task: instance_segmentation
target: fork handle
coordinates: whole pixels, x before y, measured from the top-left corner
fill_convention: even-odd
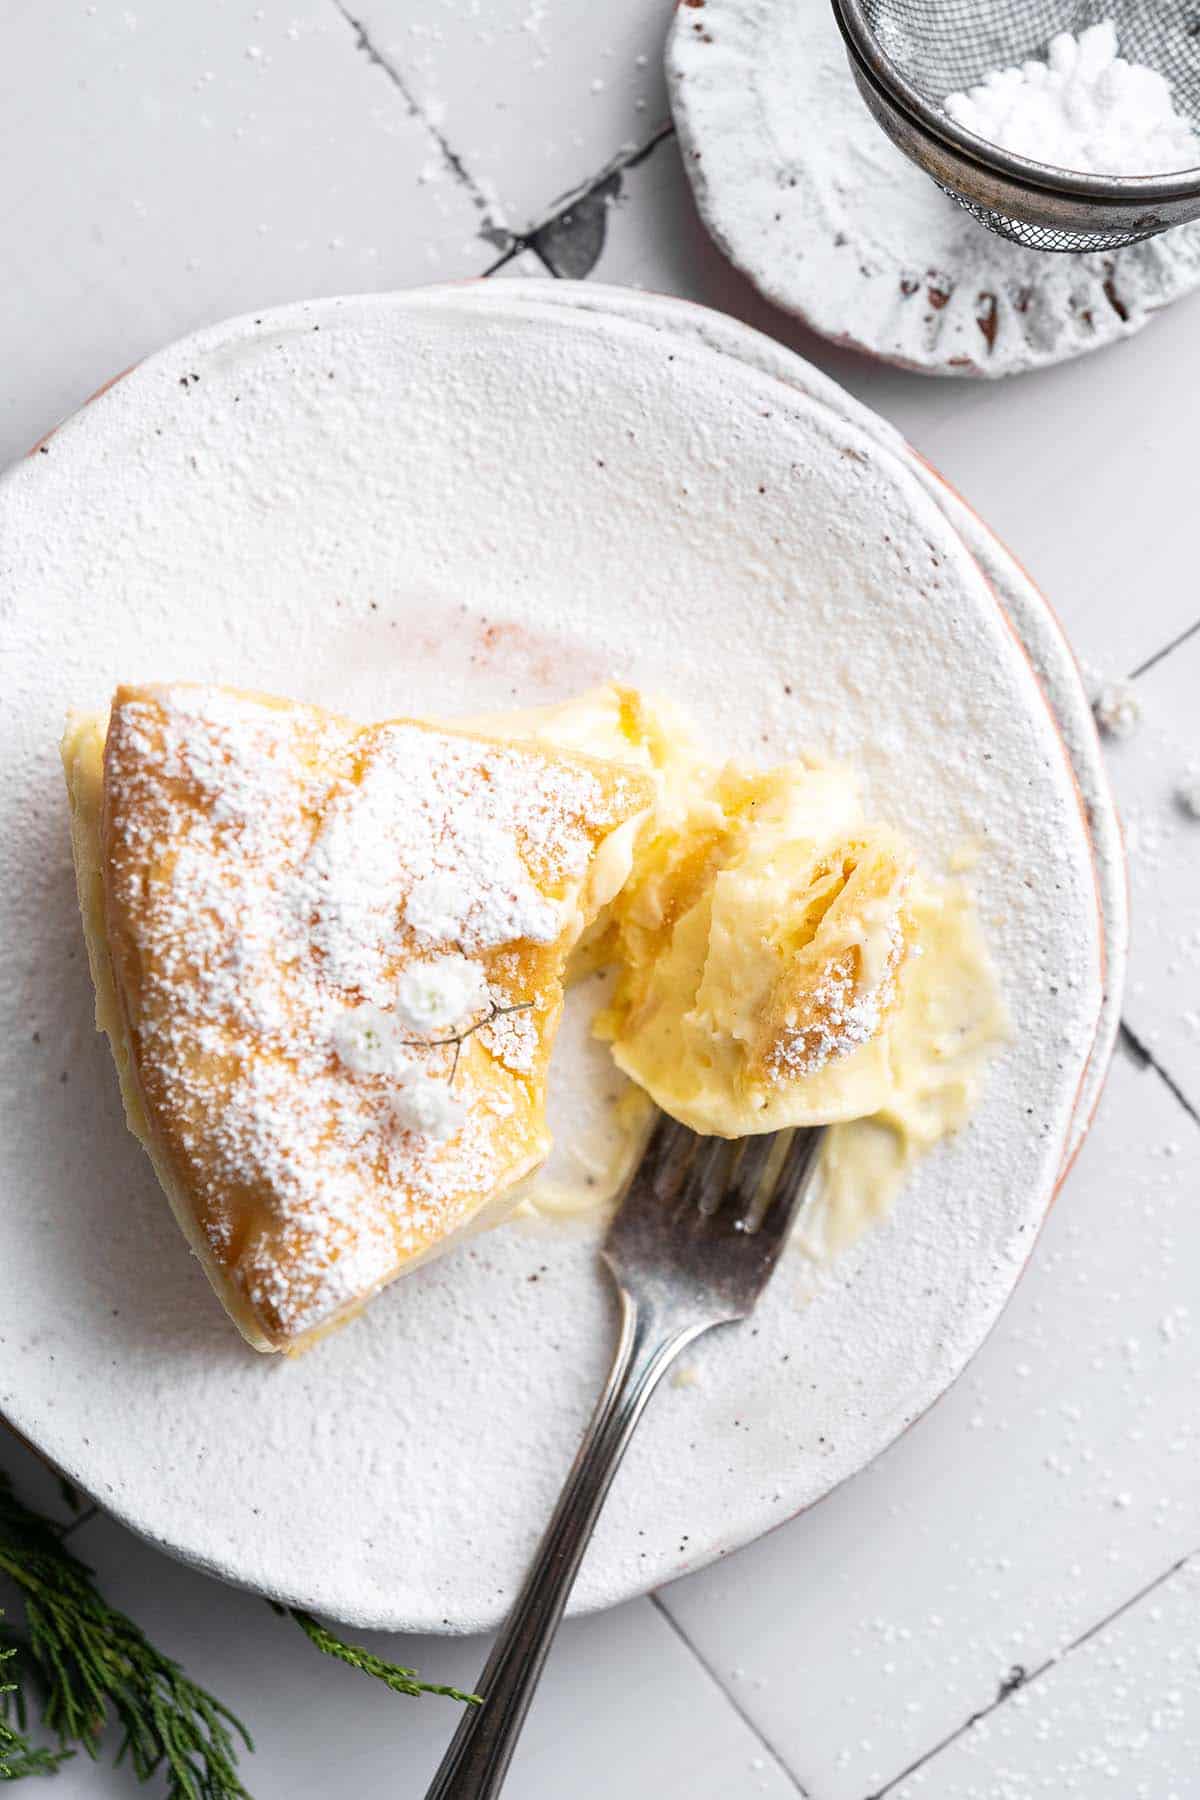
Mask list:
[[[712,1322],[682,1325],[643,1313],[622,1287],[620,1336],[609,1377],[527,1576],[477,1684],[483,1702],[467,1710],[427,1793],[426,1800],[490,1800],[499,1794],[573,1583],[618,1465],[653,1390],[675,1357]]]

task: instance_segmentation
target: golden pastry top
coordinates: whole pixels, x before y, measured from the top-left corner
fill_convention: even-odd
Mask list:
[[[542,1104],[565,955],[589,914],[588,878],[598,846],[652,803],[647,778],[591,759],[403,720],[365,728],[318,709],[222,689],[172,686],[117,691],[105,748],[101,862],[107,942],[138,1090],[157,1152],[187,1199],[210,1262],[233,1287],[269,1346],[289,1345],[323,1328],[443,1241],[541,1159],[547,1143]]]

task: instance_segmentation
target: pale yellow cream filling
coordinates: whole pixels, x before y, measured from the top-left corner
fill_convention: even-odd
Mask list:
[[[657,775],[662,802],[653,828],[620,847],[631,859],[612,906],[593,926],[578,971],[617,960],[617,997],[599,1013],[598,1027],[633,1086],[614,1083],[606,1107],[590,1109],[586,1128],[527,1183],[524,1209],[553,1217],[606,1213],[633,1167],[651,1115],[645,1095],[698,1129],[730,1136],[791,1125],[829,1123],[821,1184],[804,1217],[799,1239],[816,1258],[843,1251],[888,1210],[914,1161],[964,1124],[977,1102],[988,1058],[1008,1034],[1008,1019],[969,891],[962,883],[928,876],[895,833],[867,825],[852,771],[802,761],[763,774],[707,763],[680,713],[609,686],[560,706],[488,720],[491,728],[634,765]],[[861,992],[882,996],[876,1030],[865,1006],[864,1039],[820,1061],[821,1032],[803,1037],[812,1068],[768,1070],[770,1038],[784,1016],[805,1021],[797,988],[851,950]],[[799,966],[781,1009],[780,983],[790,955]],[[973,843],[950,867],[973,867],[980,849]]]

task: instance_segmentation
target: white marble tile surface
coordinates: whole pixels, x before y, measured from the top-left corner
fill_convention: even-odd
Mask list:
[[[573,273],[682,294],[728,310],[795,346],[896,422],[1001,533],[1048,592],[1094,680],[1140,673],[1141,729],[1109,754],[1131,835],[1135,939],[1127,1023],[1160,1068],[1119,1057],[1095,1132],[1060,1198],[1013,1305],[957,1389],[864,1477],[750,1551],[649,1601],[566,1628],[509,1788],[515,1800],[808,1795],[810,1800],[864,1800],[881,1792],[939,1800],[1030,1800],[1040,1795],[1189,1800],[1200,1794],[1200,1685],[1195,1564],[1153,1585],[1200,1543],[1197,1437],[1200,1217],[1200,829],[1175,798],[1200,765],[1200,591],[1186,534],[1193,507],[1200,298],[1179,306],[1122,347],[1048,373],[993,385],[933,381],[869,363],[822,343],[760,301],[704,238],[670,133],[639,158],[666,120],[659,53],[670,10],[664,0],[434,0],[418,9],[397,0],[224,0],[209,7],[18,0],[5,9],[0,114],[6,185],[0,246],[0,460],[19,453],[108,376],[199,323],[303,294],[383,288],[484,273]],[[246,1776],[255,1795],[420,1794],[455,1720],[451,1702],[401,1700],[326,1662],[260,1602],[173,1566],[98,1517],[74,1534],[112,1596],[249,1719],[260,1739]],[[432,1678],[470,1682],[485,1648],[474,1641],[384,1642]],[[26,1451],[5,1444],[0,1459],[33,1502],[64,1518],[55,1482]],[[131,1792],[128,1774],[78,1760],[56,1782],[63,1799]]]
[[[668,0],[610,0],[588,6],[552,0],[431,0],[417,8],[407,0],[345,0],[345,10],[357,20],[373,48],[399,72],[418,107],[434,122],[495,206],[498,218],[521,232],[535,226],[561,196],[591,180],[610,160],[643,145],[668,117],[661,53],[672,8]]]
[[[1200,1602],[1200,1561],[1193,1559],[1144,1597],[1138,1605],[1097,1632],[1065,1662],[1053,1667],[892,1791],[893,1800],[1094,1800],[1101,1795],[1119,1795],[1121,1800],[1191,1800],[1200,1768],[1200,1711],[1195,1702],[1200,1679],[1200,1646],[1195,1625]]]
[[[97,387],[149,351],[206,322],[302,295],[388,288],[481,272],[497,254],[479,235],[481,215],[426,125],[412,114],[385,75],[355,49],[353,30],[327,0],[228,0],[217,7],[88,5],[72,2],[4,8],[0,111],[8,171],[0,246],[0,341],[4,346],[0,407],[0,462],[21,453]]]
[[[1200,631],[1157,662],[1132,684],[1141,717],[1128,739],[1108,739],[1108,760],[1126,829],[1131,894],[1132,947],[1125,1016],[1132,1031],[1177,1084],[1197,1115],[1200,1111]]]

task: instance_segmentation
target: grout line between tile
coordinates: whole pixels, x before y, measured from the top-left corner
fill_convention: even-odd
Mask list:
[[[995,1700],[973,1713],[960,1727],[949,1733],[880,1788],[866,1796],[864,1800],[883,1800],[903,1782],[926,1766],[964,1735],[1010,1700],[1015,1693],[1025,1690],[1051,1670],[1060,1666],[1075,1652],[1116,1622],[1171,1579],[1200,1553],[1198,1549],[1186,1553],[1128,1597],[1069,1643],[1031,1671],[1014,1670],[1013,1675],[1002,1681]]]
[[[60,1541],[64,1542],[86,1527],[101,1514],[101,1507],[96,1503],[90,1503],[59,1532]]]
[[[1151,1068],[1165,1084],[1174,1097],[1196,1124],[1200,1126],[1200,1112],[1173,1077],[1123,1019],[1120,1026],[1120,1035],[1127,1048],[1141,1066]]]
[[[469,196],[482,216],[481,235],[506,254],[518,248],[513,236],[496,215],[496,210],[481,186],[440,129],[431,119],[416,97],[400,69],[375,44],[363,22],[351,13],[342,0],[330,0],[335,9],[355,34],[356,46],[374,66],[378,67],[400,94],[411,116],[419,121],[433,140],[448,171]]]
[[[521,253],[521,246],[514,244],[500,255],[481,272],[477,279],[486,279],[498,273]]]
[[[814,1800],[757,1723],[722,1680],[715,1669],[669,1610],[658,1593],[651,1593],[648,1597],[652,1605],[737,1715],[790,1785],[800,1800]]]
[[[560,279],[558,271],[537,244],[531,242],[527,247],[531,253],[539,260],[549,276],[554,279]]]
[[[1135,680],[1146,674],[1169,655],[1200,632],[1200,619],[1186,629],[1146,659],[1131,672],[1129,679]]]
[[[549,276],[555,276],[556,272],[536,247],[520,239],[515,239],[509,248],[482,272],[479,279],[486,279],[498,273],[521,254],[526,252],[533,255],[538,259]]]

